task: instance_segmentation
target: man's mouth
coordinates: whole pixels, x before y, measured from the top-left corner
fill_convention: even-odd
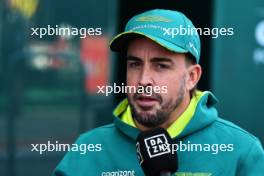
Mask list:
[[[148,109],[154,106],[158,101],[159,100],[150,96],[142,95],[141,95],[136,98],[136,102],[140,107],[144,109]]]

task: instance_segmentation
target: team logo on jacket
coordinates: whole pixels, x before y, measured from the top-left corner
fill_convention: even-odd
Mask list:
[[[161,155],[166,154],[171,152],[170,150],[168,141],[165,135],[166,134],[158,134],[160,135],[156,135],[149,138],[146,138],[144,141],[147,148],[147,151],[150,158],[156,157]]]
[[[143,159],[142,155],[140,151],[140,145],[138,141],[136,144],[137,155],[140,165],[143,163]]]

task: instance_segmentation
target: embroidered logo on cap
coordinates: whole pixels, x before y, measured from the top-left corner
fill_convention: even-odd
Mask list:
[[[142,16],[138,18],[134,21],[147,22],[169,22],[173,21],[169,19],[162,16]]]

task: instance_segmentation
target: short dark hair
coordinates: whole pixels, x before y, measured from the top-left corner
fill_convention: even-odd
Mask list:
[[[185,54],[186,56],[186,61],[187,65],[193,65],[197,64],[196,59],[190,52],[189,52]]]
[[[195,57],[190,53],[189,52],[185,54],[186,58],[185,56],[186,60],[186,65],[188,66],[197,64]],[[196,87],[193,87],[190,91],[190,97],[196,96],[195,95],[195,94],[197,90],[197,85],[194,86]]]

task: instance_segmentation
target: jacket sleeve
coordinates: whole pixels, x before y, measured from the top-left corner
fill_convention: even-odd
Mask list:
[[[64,157],[60,163],[59,163],[55,169],[52,174],[52,176],[70,176],[72,171],[71,167],[72,168],[76,164],[72,163],[74,155],[72,152],[68,152]]]
[[[264,151],[259,140],[256,140],[252,145],[245,157],[243,158],[242,159],[238,168],[237,176],[263,176],[264,172]]]
[[[80,164],[80,159],[82,159],[82,156],[80,156],[79,152],[68,151],[66,154],[57,166],[54,171],[53,170],[52,176],[70,176],[79,175],[75,172],[78,172],[79,168],[78,167]],[[80,137],[76,140],[75,144],[81,144],[82,142],[82,135],[80,135]]]

